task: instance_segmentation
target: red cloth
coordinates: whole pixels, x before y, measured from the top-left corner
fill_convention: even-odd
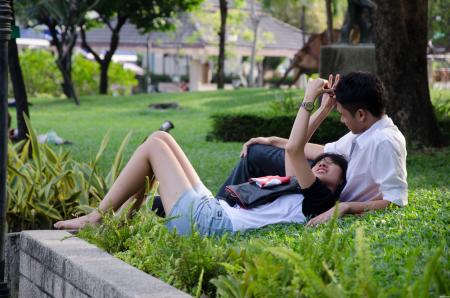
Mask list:
[[[278,176],[267,176],[255,178],[250,178],[249,181],[254,183],[261,188],[268,188],[273,186],[282,184],[286,184],[290,182],[290,177],[286,176],[280,176],[276,175]]]

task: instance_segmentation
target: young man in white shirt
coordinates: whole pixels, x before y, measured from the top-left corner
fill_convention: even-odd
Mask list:
[[[369,210],[384,209],[392,203],[399,206],[405,206],[408,200],[407,196],[406,167],[406,145],[404,137],[389,117],[385,115],[384,100],[384,89],[378,77],[369,73],[356,72],[342,76],[336,87],[334,96],[325,95],[316,117],[311,119],[310,126],[312,130],[308,133],[312,135],[315,130],[335,106],[341,115],[341,120],[348,128],[350,132],[335,142],[326,144],[325,146],[308,143],[305,149],[306,157],[313,159],[322,153],[337,153],[345,156],[349,161],[347,173],[347,184],[341,194],[338,215],[362,213]],[[224,186],[231,184],[238,184],[247,181],[249,177],[256,177],[268,175],[285,175],[285,167],[284,150],[287,140],[279,137],[261,137],[252,139],[243,145],[241,159],[224,185],[219,191],[218,196],[224,196]],[[311,219],[307,225],[314,225],[328,221],[333,216],[335,207]],[[334,85],[331,77],[330,86]]]

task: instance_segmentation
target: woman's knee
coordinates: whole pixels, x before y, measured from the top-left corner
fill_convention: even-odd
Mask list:
[[[174,139],[169,133],[162,131],[154,131],[147,139],[147,140],[154,139],[158,139],[168,144],[174,141]]]
[[[166,142],[168,133],[163,131],[156,131],[155,133],[154,131],[151,135],[150,134],[142,145],[147,145],[147,146],[152,143],[157,143],[163,141],[161,142]]]
[[[140,151],[150,152],[149,151],[149,150],[162,146],[162,145],[166,144],[162,136],[166,132],[159,131],[151,134],[145,141],[145,142],[140,145],[137,150]]]

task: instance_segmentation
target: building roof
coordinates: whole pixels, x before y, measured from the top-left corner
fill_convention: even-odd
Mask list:
[[[187,55],[217,55],[218,51],[218,47],[216,33],[204,28],[202,24],[196,18],[194,14],[184,14],[179,19],[179,24],[174,32],[152,32],[149,34],[139,32],[133,24],[127,23],[123,27],[120,33],[120,48],[125,48],[139,50],[145,50],[148,42],[153,52],[173,53],[180,51]],[[274,18],[266,14],[261,14],[260,19],[259,32],[269,32],[271,36],[271,42],[266,42],[261,49],[257,50],[259,55],[268,56],[292,56],[303,46],[301,30]],[[95,48],[108,48],[111,34],[108,28],[104,27],[102,28],[95,28],[87,32],[87,39],[90,45]],[[226,36],[229,43],[234,43],[234,50],[243,55],[250,55],[252,43],[240,37],[235,37],[233,42],[233,36]],[[251,30],[251,22],[248,18],[242,25]]]

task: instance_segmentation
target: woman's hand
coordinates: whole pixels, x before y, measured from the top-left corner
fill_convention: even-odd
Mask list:
[[[348,207],[348,206],[345,202],[341,202],[343,203],[340,203],[336,206],[321,214],[311,219],[306,225],[307,226],[316,226],[320,224],[324,223],[328,221],[333,217],[335,210],[335,208],[339,208],[338,211],[338,215],[337,213],[338,218],[343,216],[343,215],[347,213]]]
[[[315,100],[317,96],[318,96],[324,93],[332,92],[333,90],[328,87],[328,81],[325,80],[320,78],[318,78],[311,81],[309,81],[306,89],[304,102],[305,101],[309,101],[311,102]]]
[[[243,144],[242,149],[240,155],[240,157],[245,157],[247,154],[249,145],[258,144],[271,145],[271,141],[269,137],[258,137],[256,138],[251,138],[250,140]]]

